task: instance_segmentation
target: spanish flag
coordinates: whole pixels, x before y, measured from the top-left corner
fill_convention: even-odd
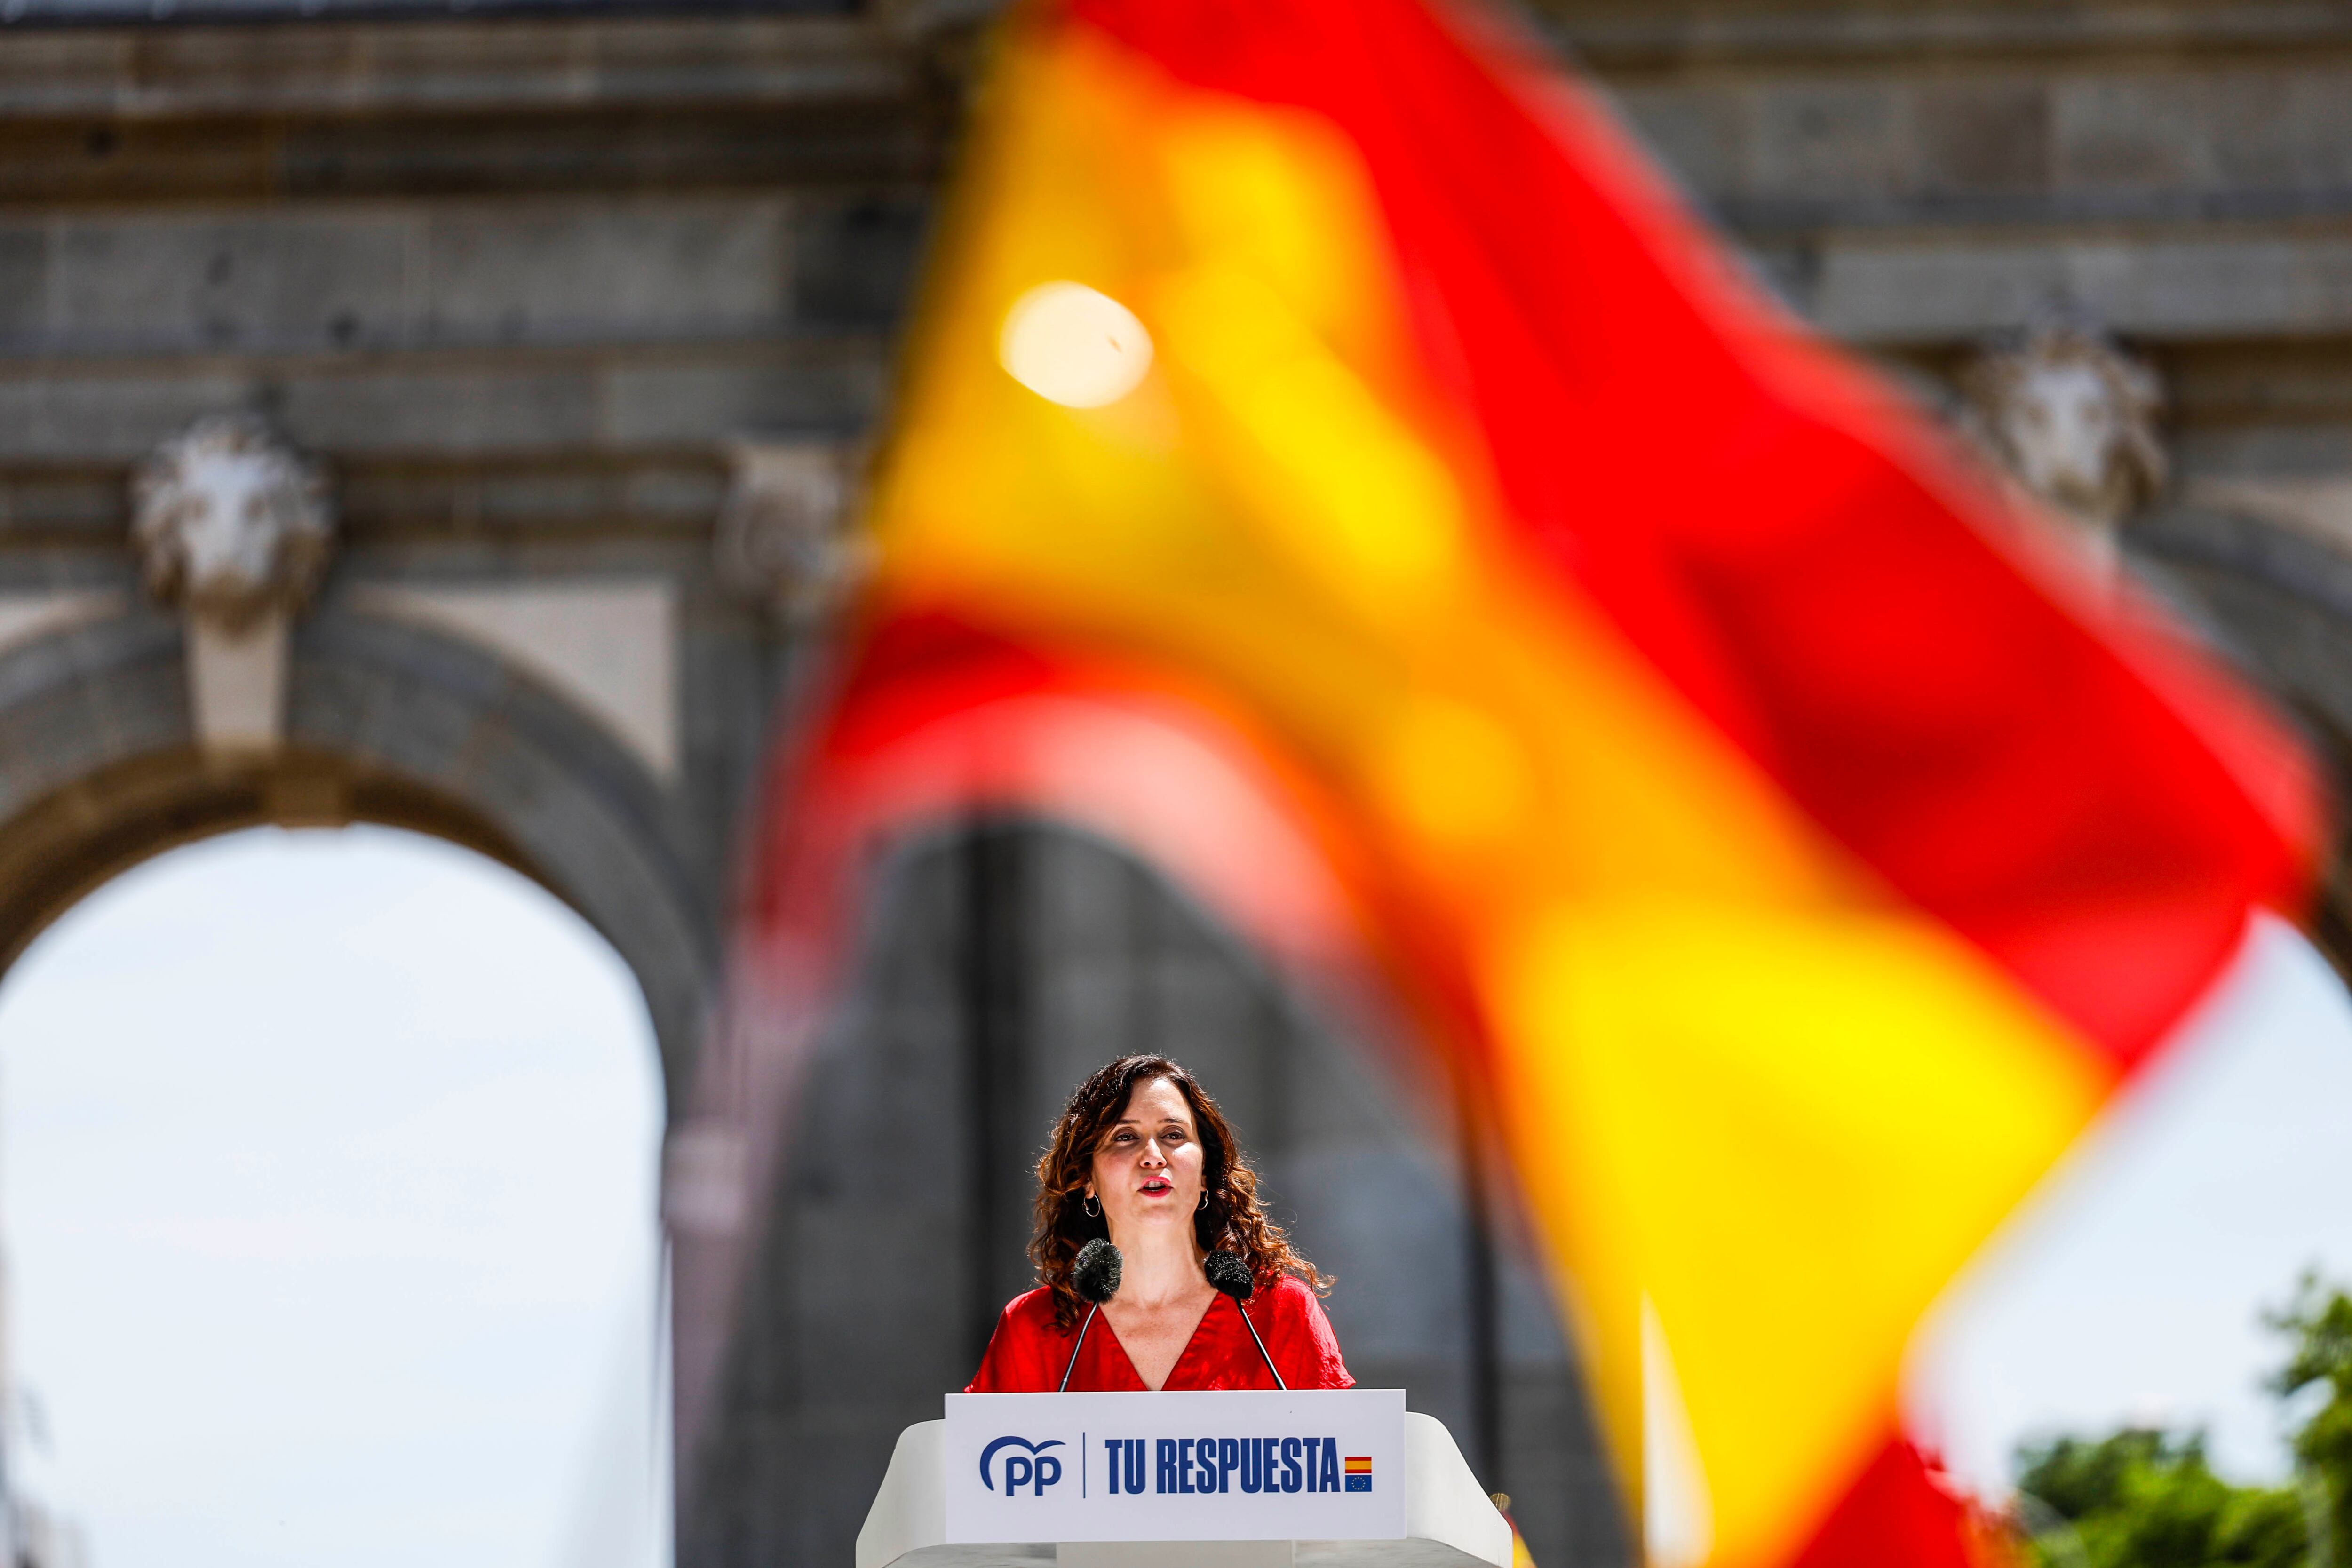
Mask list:
[[[1670,1387],[1693,1470],[1691,1556],[1727,1568],[1963,1562],[1964,1522],[1904,1437],[1896,1392],[1906,1343],[1927,1305],[2227,965],[2254,907],[2299,899],[2317,827],[2312,784],[2296,751],[2186,649],[2086,584],[1869,378],[1783,318],[1678,210],[1594,103],[1477,10],[1433,0],[1037,0],[1001,28],[868,508],[878,563],[828,719],[784,766],[789,800],[764,846],[753,963],[814,975],[841,941],[843,900],[874,841],[948,815],[996,809],[1054,816],[1133,846],[1302,973],[1334,972],[1364,954],[1480,1092],[1541,1230],[1631,1497],[1641,1485],[1645,1388]]]

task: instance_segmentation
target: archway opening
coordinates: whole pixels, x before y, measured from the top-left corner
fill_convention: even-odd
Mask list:
[[[532,881],[470,849],[390,827],[249,829],[172,850],[109,881],[42,932],[0,984],[0,1238],[7,1264],[7,1479],[57,1568],[416,1563],[646,1568],[667,1559],[666,1405],[656,1192],[663,1084],[646,1002],[625,963],[580,916]]]

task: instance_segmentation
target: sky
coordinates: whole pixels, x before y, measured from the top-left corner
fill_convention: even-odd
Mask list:
[[[0,984],[0,1222],[18,1393],[5,1415],[26,1486],[86,1531],[91,1568],[366,1567],[663,1568],[655,1207],[661,1093],[644,1003],[620,959],[576,916],[530,882],[465,850],[386,829],[231,835],[159,858],[106,886],[47,931]],[[2210,1428],[2219,1468],[2250,1480],[2284,1473],[2277,1411],[2257,1384],[2279,1352],[2258,1321],[2309,1264],[2352,1280],[2352,1005],[2324,963],[2287,928],[2269,923],[2165,1059],[1948,1295],[1914,1359],[1911,1410],[1964,1481],[1999,1497],[2021,1439],[2149,1420]]]
[[[2266,918],[2252,933],[2233,972],[2181,1029],[2162,1058],[1950,1291],[1916,1349],[1910,1397],[1915,1425],[1937,1438],[1951,1469],[1987,1497],[2006,1494],[2015,1445],[2065,1430],[2099,1434],[2126,1424],[2207,1429],[2216,1470],[2242,1480],[2277,1481],[2289,1471],[2279,1405],[2258,1385],[2284,1360],[2283,1342],[2261,1325],[2263,1310],[2285,1304],[2306,1267],[2352,1289],[2352,1005],[2326,963],[2287,925]]]
[[[0,1215],[19,1395],[8,1414],[26,1485],[84,1530],[91,1568],[413,1567],[655,1568],[656,1177],[661,1094],[644,1000],[623,963],[582,920],[528,879],[460,848],[383,828],[253,831],[173,851],[111,881],[46,931],[0,984]]]

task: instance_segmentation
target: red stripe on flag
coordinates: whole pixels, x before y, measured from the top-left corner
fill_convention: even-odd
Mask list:
[[[1989,1568],[1969,1550],[1978,1532],[1970,1529],[1967,1505],[1934,1483],[1916,1448],[1897,1438],[1884,1447],[1793,1563],[1791,1568]]]

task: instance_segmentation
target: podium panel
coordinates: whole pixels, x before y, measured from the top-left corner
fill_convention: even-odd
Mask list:
[[[903,1433],[857,1542],[856,1568],[1510,1568],[1512,1536],[1439,1421],[1405,1411],[1398,1390],[1246,1393],[950,1396],[949,1419],[918,1424]]]
[[[1401,1390],[955,1394],[945,1400],[946,1539],[951,1544],[1021,1540],[1134,1542],[1400,1539],[1405,1534],[1404,1404]]]

